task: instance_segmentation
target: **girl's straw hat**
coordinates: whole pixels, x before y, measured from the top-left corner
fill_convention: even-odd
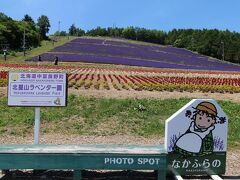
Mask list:
[[[203,103],[199,103],[195,109],[208,112],[208,113],[217,117],[217,110],[214,104],[213,104],[209,102],[201,102]]]

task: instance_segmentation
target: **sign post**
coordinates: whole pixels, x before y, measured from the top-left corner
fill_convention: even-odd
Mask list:
[[[4,54],[4,59],[6,62],[7,58],[7,50],[5,49],[3,50]]]
[[[28,72],[9,72],[8,97],[8,106],[18,106],[35,107],[35,115],[34,138],[34,144],[39,144],[40,124],[40,107],[62,107],[67,106],[67,77],[66,73],[44,73],[38,72],[40,73]]]
[[[34,134],[34,144],[39,144],[40,134],[40,107],[35,107],[35,119]]]

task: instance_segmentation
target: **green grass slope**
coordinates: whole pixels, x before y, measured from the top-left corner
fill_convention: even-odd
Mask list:
[[[146,138],[157,137],[164,137],[164,130],[165,120],[191,100],[185,98],[181,99],[156,100],[144,99],[116,99],[92,98],[70,95],[68,101],[69,102],[67,107],[57,108],[41,108],[41,119],[42,133],[61,133],[65,134],[94,135],[98,136],[121,135],[125,134],[130,135],[148,137]],[[0,134],[5,135],[27,136],[28,134],[32,132],[34,124],[34,108],[28,107],[7,107],[6,97],[0,97]],[[219,103],[227,114],[229,119],[228,144],[230,148],[236,148],[240,149],[240,104],[227,101],[219,101]]]

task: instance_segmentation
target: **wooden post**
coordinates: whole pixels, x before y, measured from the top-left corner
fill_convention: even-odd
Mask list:
[[[81,170],[74,170],[73,179],[76,180],[82,180]]]

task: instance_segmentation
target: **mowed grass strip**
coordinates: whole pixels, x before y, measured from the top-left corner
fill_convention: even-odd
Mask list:
[[[117,99],[93,98],[71,95],[68,97],[68,106],[59,108],[55,107],[41,107],[41,129],[42,133],[59,133],[68,134],[91,135],[99,136],[122,135],[128,135],[141,136],[149,138],[154,137],[164,137],[164,130],[165,120],[191,100],[186,98],[178,99],[159,100],[147,99]],[[8,107],[6,97],[0,97],[0,134],[3,135],[27,136],[29,133],[33,133],[34,119],[34,107]],[[229,117],[229,122],[228,139],[229,147],[240,149],[240,104],[227,101],[219,101],[219,103]]]

